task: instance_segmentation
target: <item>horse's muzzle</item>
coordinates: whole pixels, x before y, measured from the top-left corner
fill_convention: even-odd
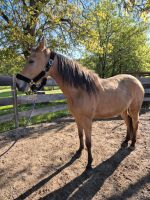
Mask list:
[[[18,80],[17,78],[16,85],[16,86],[19,91],[26,92],[28,87],[28,84],[25,82],[21,80]]]

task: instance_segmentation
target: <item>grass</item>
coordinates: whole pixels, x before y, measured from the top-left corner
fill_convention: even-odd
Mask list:
[[[65,111],[59,111],[54,113],[50,113],[42,115],[40,115],[32,117],[30,123],[27,125],[32,125],[42,123],[49,122],[53,120],[61,117],[68,116],[69,112],[68,114],[68,111],[64,110]],[[14,122],[10,121],[10,122],[1,123],[0,130],[0,132],[3,132],[15,129],[15,125]],[[21,118],[23,119],[19,120],[19,127],[23,127],[25,126],[28,119],[26,118]]]
[[[13,109],[13,106],[12,105],[8,105],[6,106],[0,106],[0,115],[4,115],[7,114],[12,113]]]
[[[63,92],[59,89],[55,90],[45,91],[45,94],[56,94],[61,93]]]
[[[0,86],[0,90],[6,89],[10,89],[12,87],[8,86]]]
[[[66,103],[66,101],[64,100],[58,100],[56,101],[44,103],[37,103],[35,107],[35,109],[42,108],[50,106],[54,106]],[[0,115],[2,115],[9,114],[13,112],[13,107],[12,105],[8,105],[6,106],[1,106],[0,109]],[[34,104],[26,104],[22,105],[19,105],[18,108],[18,112],[26,111],[32,109],[32,105]]]
[[[7,98],[12,97],[11,87],[9,86],[3,86],[1,87],[0,85],[0,98]],[[18,96],[26,95],[24,93],[20,92],[18,92]]]
[[[7,98],[12,96],[11,91],[11,87],[7,86],[9,87],[5,86],[6,87],[2,86],[4,87],[0,87],[0,98]]]
[[[12,97],[11,88],[12,87],[7,86],[3,86],[1,87],[0,85],[0,98],[7,98]],[[45,94],[55,94],[62,93],[62,91],[56,86],[55,85],[54,90],[50,90],[50,87],[45,87]],[[17,92],[18,96],[22,96],[25,95],[25,94],[21,92]]]
[[[68,115],[68,111],[64,110],[65,111],[60,111],[53,113],[49,113],[32,117],[30,123],[30,125],[35,124],[37,124],[45,122],[49,122],[57,118],[63,117]],[[44,103],[40,103],[36,104],[35,109],[42,108],[50,106],[54,106],[66,103],[66,101],[64,100],[61,100],[57,101]],[[3,132],[11,130],[15,128],[15,126],[14,121],[8,121],[10,122],[1,123],[0,130],[0,132]],[[0,98],[7,98],[12,96],[11,93],[11,88],[9,87],[0,87]],[[0,106],[0,115],[2,115],[9,114],[13,112],[13,107],[12,105],[9,105],[5,106]],[[32,108],[32,104],[27,104],[25,105],[19,105],[18,108],[18,112],[30,110]],[[45,93],[48,94],[54,94],[61,93],[61,90],[57,87],[55,87],[55,90],[47,90],[50,88],[46,87],[46,89]],[[19,120],[19,126],[21,127],[25,126],[27,119],[28,118],[21,118],[23,119]],[[23,93],[19,92],[18,91],[18,95],[24,95]]]

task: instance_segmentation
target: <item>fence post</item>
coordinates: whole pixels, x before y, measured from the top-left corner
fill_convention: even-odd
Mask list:
[[[14,116],[15,122],[15,128],[18,128],[19,126],[18,111],[18,107],[17,109],[18,105],[17,102],[17,98],[16,83],[16,77],[17,76],[13,75],[13,82],[12,89],[13,103]]]

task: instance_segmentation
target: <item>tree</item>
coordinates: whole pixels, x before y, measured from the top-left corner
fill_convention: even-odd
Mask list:
[[[14,50],[13,48],[2,48],[4,49],[0,49],[0,74],[10,74],[10,75],[14,74],[18,71],[19,71],[21,66],[23,66],[24,59],[22,55],[18,55]]]
[[[32,0],[6,0],[0,2],[0,21],[1,19],[0,28],[0,46],[4,49],[3,53],[10,53],[9,49],[11,49],[11,53],[14,52],[15,56],[12,58],[17,59],[21,56],[27,57],[29,53],[31,47],[34,46],[43,34],[47,37],[48,41],[48,46],[52,49],[56,49],[62,51],[64,51],[70,47],[71,45],[76,43],[75,37],[79,34],[79,25],[82,21],[81,17],[82,9],[82,4],[77,4],[77,1],[57,0],[49,1],[51,0],[38,0],[40,1]]]
[[[0,59],[0,73],[6,72],[11,74],[17,71],[21,68],[24,58],[28,56],[31,47],[34,46],[43,34],[46,36],[48,43],[48,47],[60,52],[69,54],[70,50],[77,46],[80,52],[80,47],[85,48],[85,56],[81,60],[83,64],[86,64],[103,77],[127,71],[136,71],[143,67],[148,68],[149,62],[149,46],[146,44],[147,40],[145,32],[147,31],[147,16],[145,13],[148,9],[149,1],[142,1],[104,0],[99,1],[83,0],[52,0],[54,1],[46,0],[6,0],[0,2]],[[140,2],[140,18],[135,17],[136,10],[139,5],[138,2]],[[126,3],[128,7],[124,7]]]
[[[116,0],[118,9],[119,9],[120,14],[123,13],[121,14],[127,13],[131,15],[135,18],[138,19],[143,18],[147,18],[147,15],[150,11],[150,0]]]
[[[87,14],[86,26],[89,30],[89,34],[81,41],[87,50],[87,54],[85,58],[80,61],[87,64],[87,57],[90,57],[90,61],[89,65],[102,77],[106,77],[120,73],[138,71],[144,67],[145,59],[150,64],[150,58],[149,60],[150,54],[150,49],[146,42],[147,42],[146,33],[148,25],[147,22],[135,20],[129,16],[123,16],[119,14],[117,7],[118,5],[113,1],[103,0],[98,5],[97,3],[95,7],[92,11]]]

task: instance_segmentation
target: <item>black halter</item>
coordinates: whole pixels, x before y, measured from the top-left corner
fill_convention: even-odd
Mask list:
[[[32,79],[28,79],[30,78],[24,76],[20,74],[18,74],[17,73],[16,78],[21,80],[25,82],[30,84],[30,87],[33,92],[37,92],[39,90],[45,85],[46,85],[47,79],[48,78],[44,77],[49,70],[51,67],[53,63],[56,53],[52,51],[50,55],[50,58],[46,66],[45,65],[45,70],[41,71],[37,76]],[[36,84],[43,76],[44,78],[42,80],[40,84],[40,85],[37,86]]]

